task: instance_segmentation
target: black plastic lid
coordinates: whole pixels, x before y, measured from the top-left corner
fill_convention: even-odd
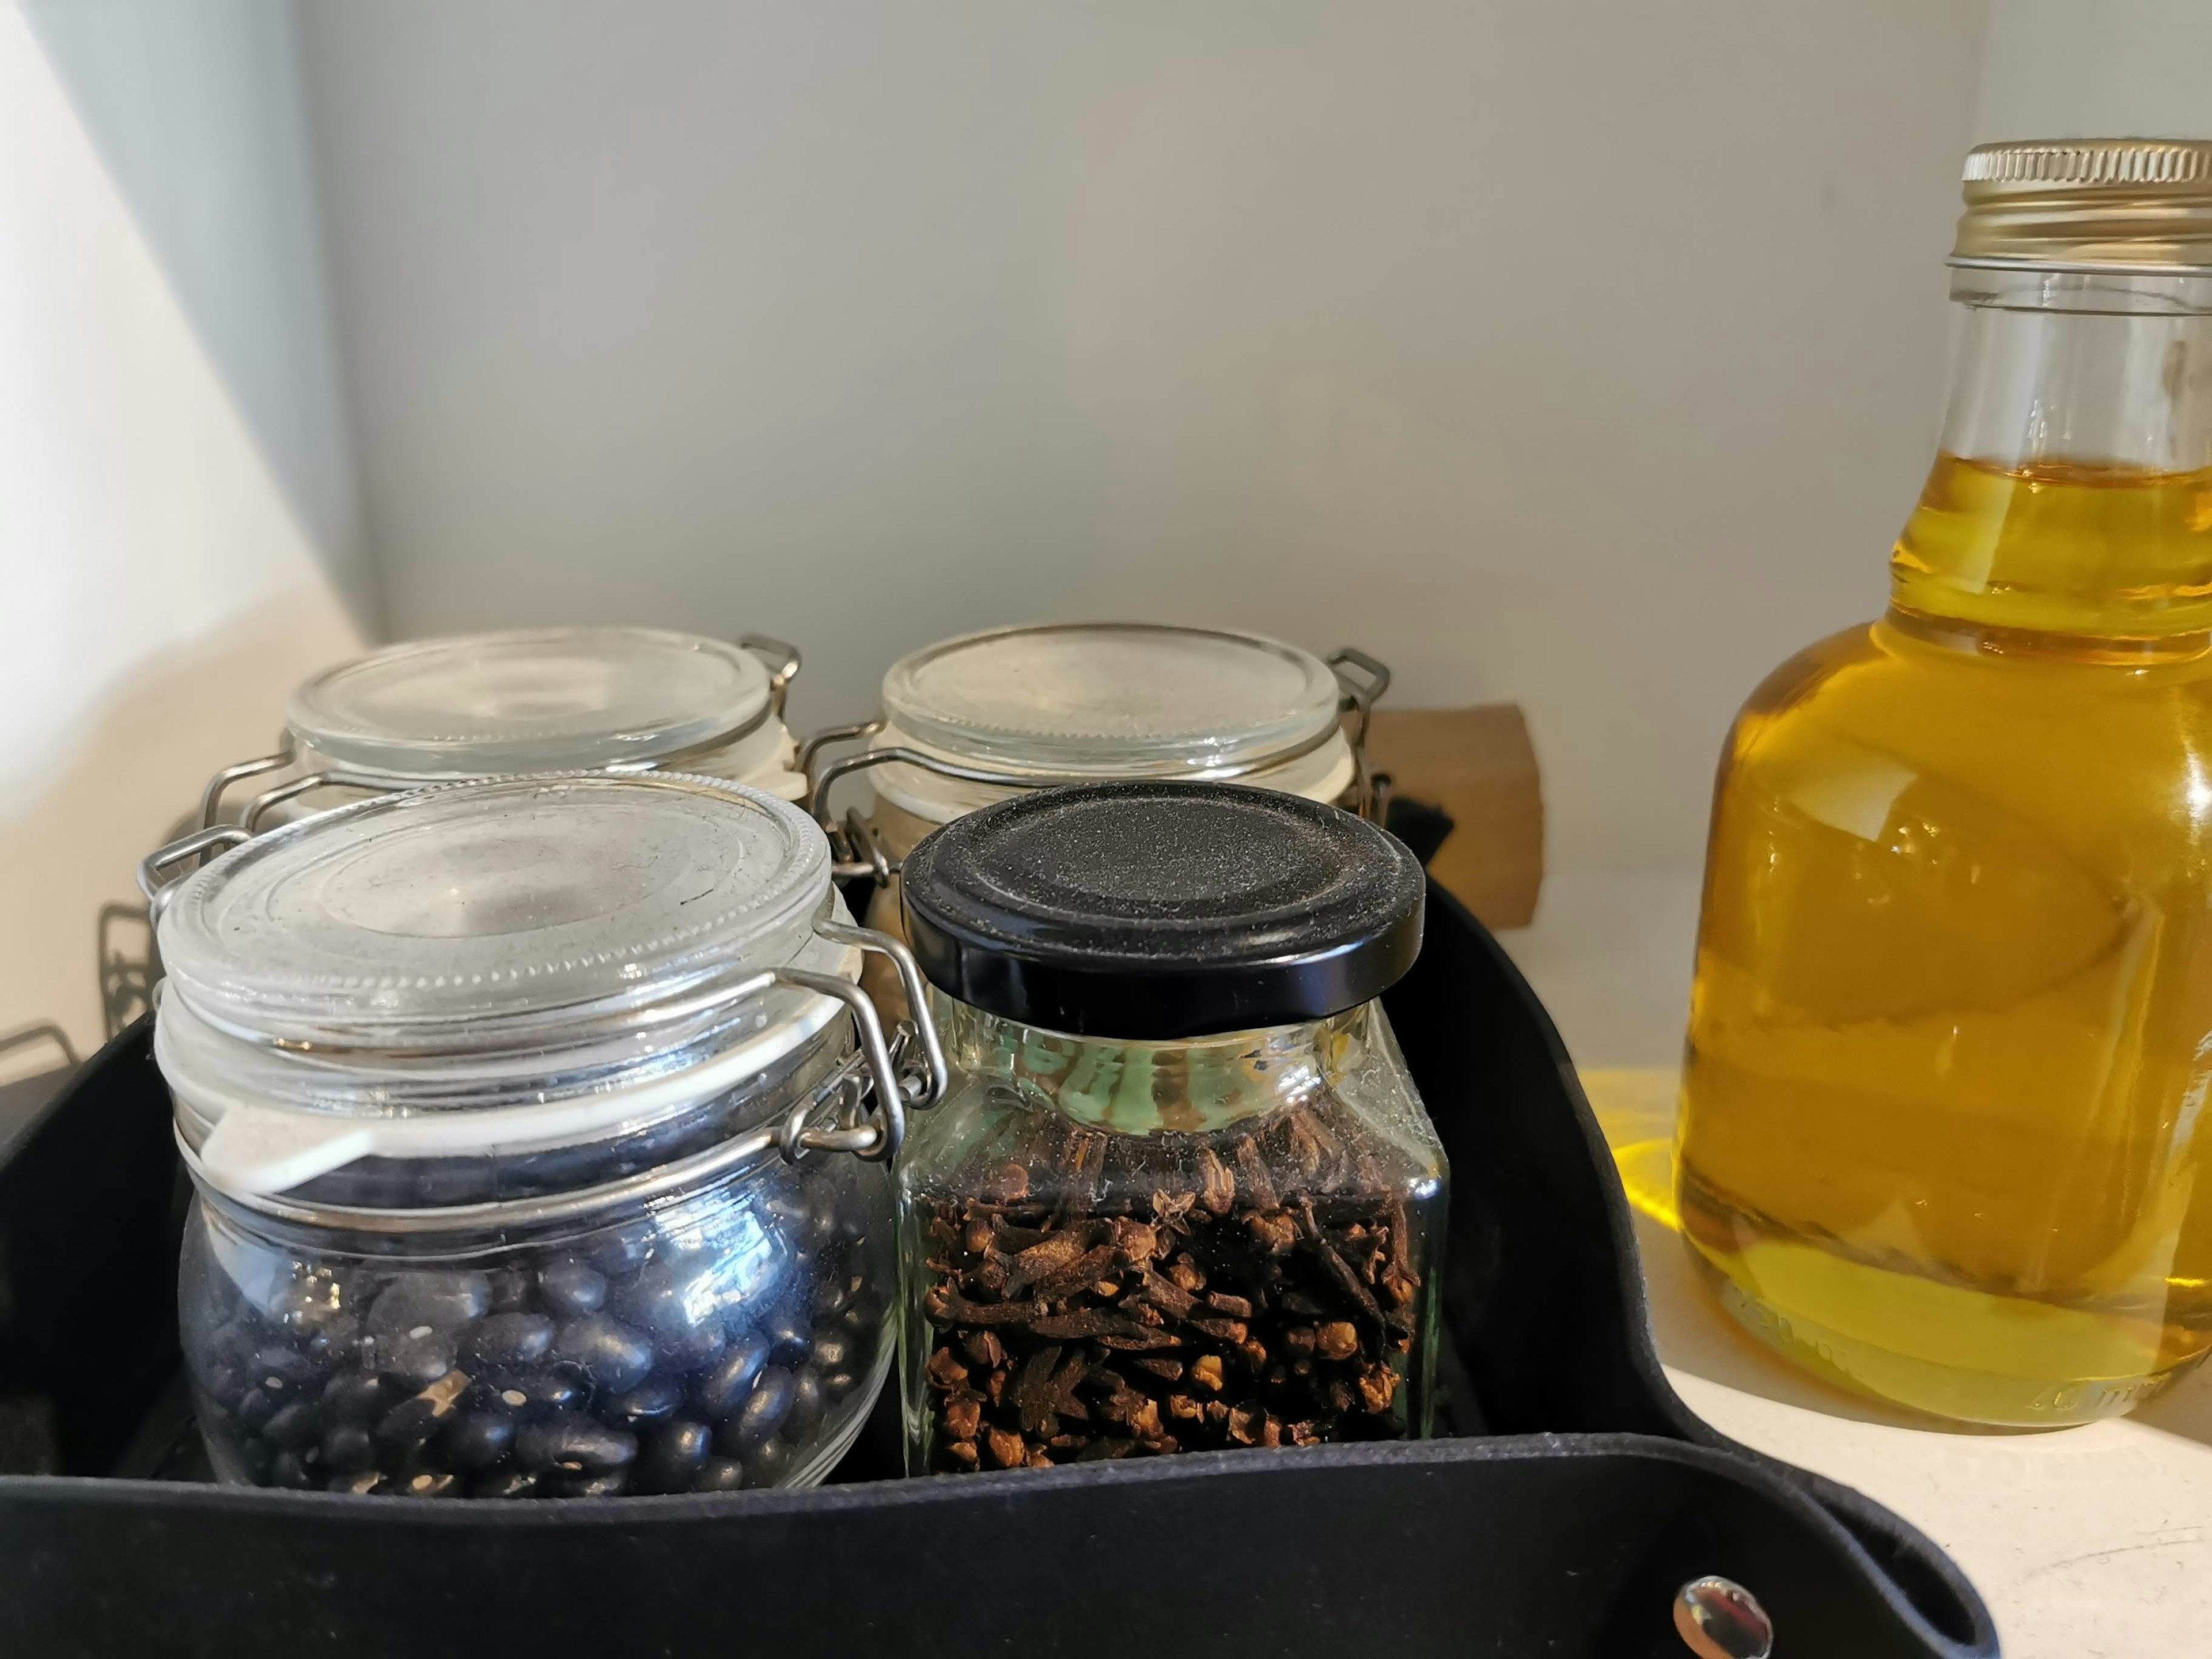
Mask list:
[[[1164,1041],[1319,1019],[1371,1000],[1412,967],[1420,946],[1425,879],[1418,861],[1401,843],[1373,825],[1334,807],[1267,790],[1217,783],[1127,781],[1033,791],[969,814],[929,835],[903,861],[903,910],[913,947],[926,977],[950,997],[1020,1023],[1081,1036]]]

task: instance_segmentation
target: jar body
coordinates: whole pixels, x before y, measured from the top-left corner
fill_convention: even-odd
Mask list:
[[[1024,1028],[941,998],[932,999],[953,1066],[953,1092],[914,1129],[899,1166],[902,1393],[909,1472],[951,1472],[1225,1448],[1419,1437],[1428,1430],[1448,1173],[1379,1004],[1311,1024],[1171,1044],[1118,1043]]]
[[[2170,660],[2063,642],[2007,649],[1894,612],[1884,622],[1835,636],[1783,666],[1752,698],[1731,735],[1717,789],[1680,1130],[1678,1196],[1686,1234],[1750,1328],[1834,1379],[1948,1417],[2049,1425],[2122,1412],[2212,1344],[2212,1138],[2196,1109],[2212,1078],[2212,822],[2203,782],[2212,763],[2212,657],[2189,645]]]
[[[892,1358],[886,1296],[894,1274],[891,1182],[883,1165],[817,1153],[791,1164],[778,1156],[669,1200],[615,1205],[562,1224],[520,1227],[478,1219],[465,1229],[386,1236],[274,1219],[202,1189],[188,1220],[179,1286],[185,1354],[199,1421],[218,1474],[228,1481],[383,1494],[515,1498],[714,1490],[818,1481],[856,1435]]]

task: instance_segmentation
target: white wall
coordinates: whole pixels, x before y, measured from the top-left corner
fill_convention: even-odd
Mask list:
[[[1245,623],[1322,647],[1358,641],[1392,659],[1408,706],[1513,697],[1528,705],[1547,778],[1553,866],[1688,866],[1702,845],[1711,768],[1733,708],[1781,655],[1881,605],[1887,549],[1916,492],[1935,432],[1946,329],[1942,272],[1981,52],[1981,0],[1711,0],[1662,7],[1447,0],[1085,6],[1024,0],[624,5],[576,0],[308,0],[304,53],[363,475],[395,631],[599,617],[786,633],[808,649],[800,720],[854,716],[892,656],[952,630],[1028,617],[1149,614]]]
[[[289,14],[269,0],[199,0],[186,15],[159,0],[89,0],[32,7],[0,2],[0,1029],[56,1018],[82,1047],[101,1035],[94,931],[103,902],[137,902],[132,872],[219,763],[268,747],[283,691],[313,665],[355,647],[360,635],[339,592],[368,592],[309,200]],[[0,1061],[0,1070],[53,1059],[27,1052]],[[117,940],[143,946],[143,931],[122,927]]]
[[[2212,138],[2212,6],[2204,0],[1992,0],[1977,120],[1977,142],[2039,137],[2142,136]]]

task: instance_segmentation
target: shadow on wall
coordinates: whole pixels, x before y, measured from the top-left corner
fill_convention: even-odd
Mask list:
[[[367,550],[319,231],[292,9],[277,0],[204,0],[180,8],[160,0],[23,0],[23,10],[43,52],[240,415],[314,554],[361,633],[374,638],[381,610]]]
[[[143,949],[143,931],[100,910],[103,902],[136,908],[135,867],[192,811],[206,778],[222,764],[267,750],[281,728],[283,690],[317,669],[358,651],[357,637],[340,604],[326,591],[301,589],[246,613],[191,647],[146,659],[84,720],[66,761],[14,819],[0,823],[0,908],[10,939],[36,941],[37,949],[0,951],[0,1006],[12,1018],[52,1018],[88,1050],[103,1029],[103,994],[121,989],[113,963],[101,961],[102,942],[127,954]]]

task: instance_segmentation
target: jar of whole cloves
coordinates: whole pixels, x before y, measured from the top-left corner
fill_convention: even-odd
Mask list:
[[[1419,1437],[1427,1432],[1448,1175],[1444,1158],[1377,999],[1414,961],[1421,937],[1425,878],[1413,856],[1382,830],[1340,810],[1281,793],[1228,785],[1119,782],[1038,791],[972,813],[923,840],[905,861],[904,915],[945,1044],[951,1081],[945,1106],[915,1125],[898,1165],[906,1443],[910,1472],[955,1472],[1224,1449]]]

